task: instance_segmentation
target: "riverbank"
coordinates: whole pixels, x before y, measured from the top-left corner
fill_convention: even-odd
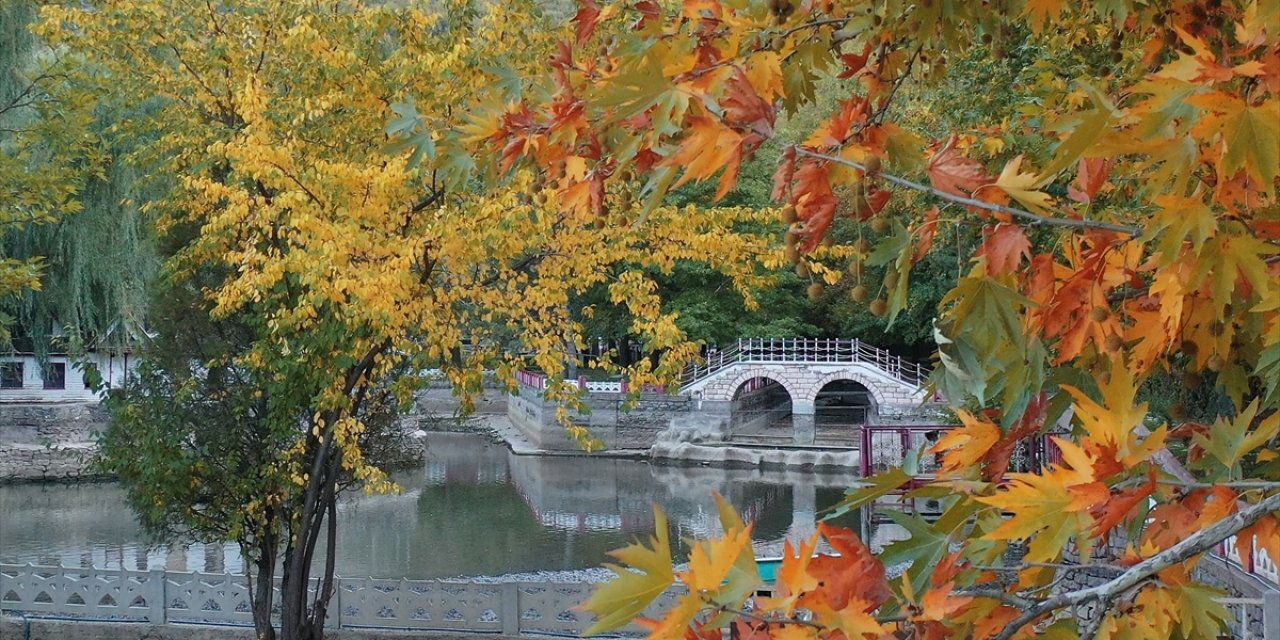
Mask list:
[[[98,479],[90,464],[94,452],[97,433],[106,428],[109,418],[102,406],[96,402],[60,402],[56,403],[0,403],[0,482],[39,482]]]

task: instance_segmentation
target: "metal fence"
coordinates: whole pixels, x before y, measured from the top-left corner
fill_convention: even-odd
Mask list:
[[[326,626],[333,629],[375,629],[460,632],[517,635],[580,636],[594,621],[592,614],[577,610],[594,589],[590,583],[479,583],[470,581],[338,578]],[[0,564],[0,611],[82,620],[252,626],[252,610],[245,576],[159,570],[141,571]],[[673,587],[654,604],[654,613],[671,608],[680,592]],[[631,626],[620,635],[641,635],[642,628]]]

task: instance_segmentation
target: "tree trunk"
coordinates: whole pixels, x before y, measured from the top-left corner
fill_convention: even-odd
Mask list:
[[[311,508],[305,508],[296,533],[286,544],[282,593],[281,640],[324,640],[324,620],[333,591],[336,545],[336,486],[339,463],[336,452],[323,446],[325,464],[312,467],[318,472],[310,480],[307,503]],[[308,591],[315,552],[321,535],[325,535],[328,543],[324,573],[314,600],[310,600]]]
[[[246,576],[251,590],[252,610],[256,635],[258,640],[275,640],[276,632],[271,617],[274,598],[274,573],[277,556],[278,537],[271,533],[259,542],[256,551],[258,558],[254,561],[257,571],[256,577]]]

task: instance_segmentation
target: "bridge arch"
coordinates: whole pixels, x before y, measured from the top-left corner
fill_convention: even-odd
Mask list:
[[[743,386],[752,379],[762,378],[774,381],[783,387],[793,403],[804,400],[805,390],[797,385],[785,370],[779,368],[749,367],[737,374],[725,388],[729,400],[737,400]]]
[[[844,381],[855,383],[864,388],[872,401],[872,406],[877,409],[887,403],[885,395],[883,382],[861,374],[855,370],[842,370],[828,373],[822,376],[812,385],[808,385],[803,396],[798,399],[813,406],[824,388],[834,383]]]
[[[814,420],[816,429],[834,429],[840,432],[875,422],[879,412],[874,396],[868,386],[850,379],[841,378],[830,381],[817,388],[814,401]]]
[[[760,437],[792,437],[794,428],[793,416],[795,399],[794,386],[771,370],[750,375],[737,376],[729,392],[729,418],[731,431],[739,436]]]

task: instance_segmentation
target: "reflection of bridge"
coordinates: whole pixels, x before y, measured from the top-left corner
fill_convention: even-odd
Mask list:
[[[700,411],[730,416],[734,435],[767,434],[773,426],[793,427],[796,441],[812,443],[822,430],[839,431],[844,427],[874,423],[889,415],[915,413],[927,397],[923,385],[929,372],[926,368],[856,339],[742,339],[730,349],[708,353],[705,364],[688,368],[681,382],[681,392],[694,398]],[[849,439],[854,435],[851,430],[843,429]]]

